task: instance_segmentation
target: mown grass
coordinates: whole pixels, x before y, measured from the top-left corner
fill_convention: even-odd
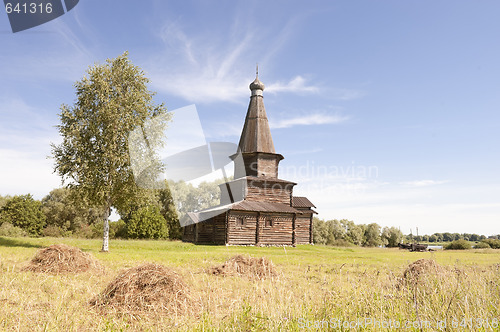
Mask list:
[[[159,241],[111,241],[110,253],[100,253],[101,242],[97,240],[42,238],[0,238],[0,330],[41,331],[67,331],[96,330],[100,331],[171,330],[225,330],[244,331],[287,330],[337,330],[335,322],[362,322],[352,330],[398,330],[393,323],[392,328],[380,324],[387,322],[419,322],[424,326],[408,329],[430,331],[437,330],[436,323],[446,321],[446,331],[465,330],[453,323],[469,324],[470,330],[476,330],[480,323],[479,319],[488,320],[490,326],[482,330],[500,330],[494,322],[500,318],[500,251],[488,249],[463,251],[442,251],[427,253],[412,253],[396,249],[336,248],[322,246],[274,247],[248,247],[198,246],[181,242]],[[178,272],[187,284],[196,303],[188,313],[129,314],[112,311],[104,312],[95,310],[87,303],[96,295],[123,269],[138,265],[145,262],[161,263]],[[105,274],[90,273],[51,275],[21,271],[22,267],[35,255],[38,249],[56,243],[63,243],[78,247],[96,257],[106,268]],[[272,280],[254,280],[237,277],[219,277],[204,273],[209,267],[220,264],[236,254],[247,254],[257,257],[264,256],[273,261],[281,276]],[[443,273],[430,273],[416,283],[402,282],[401,277],[408,264],[421,258],[433,259],[445,269]],[[350,330],[347,325],[339,330]]]

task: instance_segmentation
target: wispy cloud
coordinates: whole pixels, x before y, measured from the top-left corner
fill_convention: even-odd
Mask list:
[[[349,119],[347,116],[335,115],[331,115],[325,114],[318,113],[314,114],[311,114],[299,116],[281,120],[275,121],[270,120],[270,128],[288,128],[296,126],[313,125],[338,124],[346,121]]]
[[[191,103],[234,102],[242,102],[241,96],[248,93],[248,84],[252,78],[255,60],[264,60],[258,64],[266,68],[272,60],[273,54],[277,53],[279,48],[284,47],[288,39],[293,37],[294,26],[288,23],[276,34],[270,35],[254,25],[237,24],[230,38],[220,39],[211,31],[210,37],[204,33],[190,34],[183,28],[182,23],[169,21],[160,31],[158,37],[164,42],[165,52],[150,56],[144,65],[147,71],[155,90],[180,97]],[[356,98],[360,94],[355,91],[339,89],[333,92],[313,83],[303,75],[296,75],[291,80],[266,81],[266,93],[323,94],[342,100]],[[294,21],[293,17],[290,22]]]
[[[433,180],[418,180],[414,181],[400,182],[401,185],[413,187],[425,187],[439,185],[449,182],[447,181],[442,181],[444,180],[439,181]]]
[[[190,102],[199,103],[210,103],[216,101],[229,101],[233,102],[239,100],[247,85],[248,77],[242,72],[240,63],[245,61],[245,51],[249,51],[251,44],[255,41],[255,37],[251,32],[242,37],[217,46],[213,46],[214,40],[209,43],[207,39],[187,35],[179,24],[169,22],[161,31],[159,37],[165,44],[166,52],[158,56],[153,56],[145,66],[151,79],[152,84],[156,90],[180,97]]]
[[[298,93],[317,93],[321,90],[318,86],[308,85],[306,79],[300,75],[285,83],[281,82],[272,83],[266,88],[266,92],[273,93],[285,92]]]

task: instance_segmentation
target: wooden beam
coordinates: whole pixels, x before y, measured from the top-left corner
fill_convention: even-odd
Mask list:
[[[313,214],[311,213],[310,217],[309,234],[309,243],[312,244],[313,244]]]
[[[199,227],[198,223],[195,223],[194,226],[194,243],[197,244],[198,242],[198,227],[199,229],[198,225]]]
[[[256,236],[255,241],[256,245],[259,245],[260,241],[260,219],[261,213],[259,212],[257,212],[256,223]]]
[[[228,231],[229,215],[229,210],[225,212],[225,236],[224,238],[225,244],[228,244]]]

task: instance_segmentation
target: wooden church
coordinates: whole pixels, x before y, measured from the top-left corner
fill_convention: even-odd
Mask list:
[[[278,178],[278,164],[285,157],[276,153],[271,135],[263,99],[264,84],[257,77],[250,85],[251,95],[244,125],[238,147],[239,160],[234,159],[235,169],[234,180],[220,185],[221,193],[221,202],[219,206],[197,212],[188,213],[191,224],[183,227],[183,240],[201,244],[254,245],[283,245],[312,244],[312,222],[315,206],[305,197],[293,197],[293,189],[296,183]],[[232,198],[239,193],[241,198],[237,202]]]

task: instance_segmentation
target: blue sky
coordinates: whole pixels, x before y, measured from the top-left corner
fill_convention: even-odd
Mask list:
[[[12,34],[6,14],[0,15],[0,194],[31,194],[40,199],[61,182],[52,172],[49,143],[60,141],[56,129],[60,104],[75,101],[73,83],[83,76],[87,67],[129,51],[131,60],[144,69],[151,81],[150,88],[158,93],[156,98],[171,110],[195,103],[208,140],[238,142],[249,98],[248,84],[255,78],[255,63],[259,63],[259,77],[266,84],[265,103],[277,152],[286,156],[281,163],[280,177],[298,182],[294,194],[307,196],[316,204],[320,219],[347,218],[359,223],[376,222],[384,226],[396,226],[406,233],[418,227],[421,234],[447,231],[495,234],[500,233],[500,157],[498,151],[500,133],[500,1],[312,1],[308,3],[295,1],[112,1],[82,0],[73,10],[59,18],[36,28]]]

